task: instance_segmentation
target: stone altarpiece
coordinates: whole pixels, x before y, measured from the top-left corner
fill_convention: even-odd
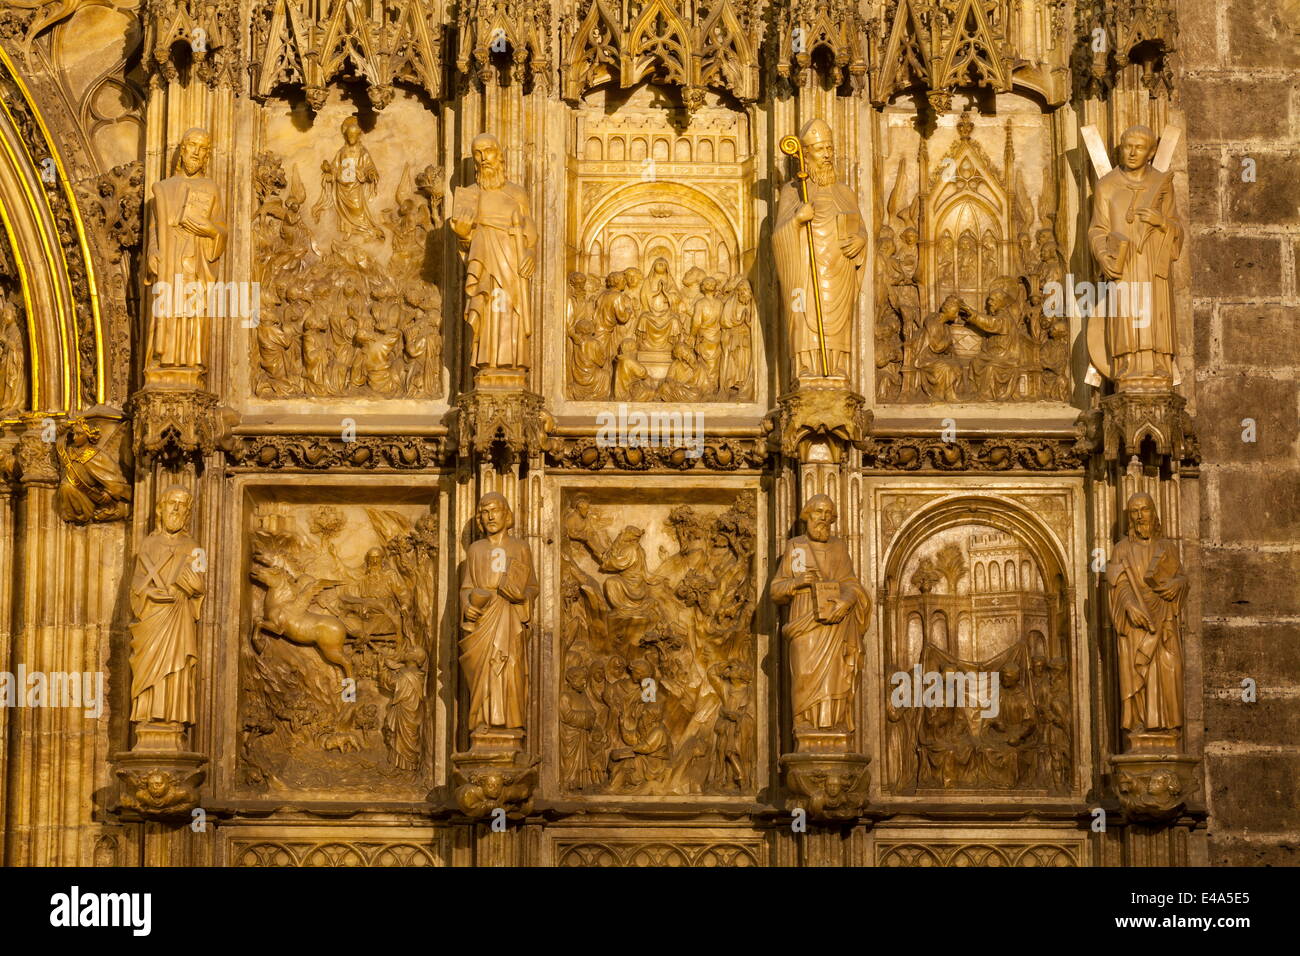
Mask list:
[[[1159,342],[1192,340],[1177,209],[1187,209],[1172,6],[1042,2],[469,0],[170,0],[119,6],[27,3],[0,15],[5,256],[0,259],[0,548],[50,578],[0,581],[9,664],[107,671],[111,696],[91,746],[64,711],[38,736],[31,711],[0,711],[33,746],[6,752],[5,860],[16,863],[252,865],[1174,865],[1203,860],[1200,752],[1196,463],[1189,352],[1174,344],[1169,375],[1130,376],[1116,361],[1115,321],[1060,290],[1111,277],[1118,247],[1151,266],[1169,296]],[[898,702],[899,674],[998,673],[1001,709]],[[154,253],[176,245],[204,250],[205,301],[167,313]],[[1112,167],[1156,197],[1090,246],[1099,181]],[[135,719],[132,678],[146,666],[193,680],[193,702]],[[158,663],[151,606],[176,596],[196,612],[176,664]],[[193,346],[157,361],[149,344],[181,329]],[[1149,128],[1149,151],[1125,166],[1131,127]],[[1131,567],[1146,547],[1162,558],[1126,579],[1105,557]],[[1163,608],[1159,635],[1124,588]],[[157,561],[164,543],[191,564],[170,576]],[[51,766],[71,767],[53,795],[37,784]],[[1163,640],[1159,665],[1125,656]],[[1179,706],[1132,705],[1158,688]]]

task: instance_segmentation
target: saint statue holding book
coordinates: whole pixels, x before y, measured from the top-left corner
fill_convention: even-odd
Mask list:
[[[530,626],[532,605],[539,591],[530,550],[526,544],[508,533],[515,519],[505,498],[496,492],[483,495],[478,504],[477,523],[485,536],[469,545],[461,575],[460,590],[461,628],[460,659],[469,693],[468,727],[477,739],[486,731],[523,729],[527,695],[526,664],[526,638]]]
[[[1108,297],[1108,302],[1120,302],[1119,314],[1106,315],[1106,343],[1111,377],[1123,388],[1168,388],[1173,386],[1176,333],[1170,277],[1172,266],[1180,253],[1185,232],[1175,206],[1171,172],[1157,170],[1151,163],[1157,147],[1156,136],[1147,126],[1132,126],[1121,135],[1118,167],[1105,174],[1096,184],[1088,242],[1108,281],[1120,283],[1118,295]]]
[[[195,127],[183,133],[171,176],[155,184],[146,271],[153,295],[150,303],[146,360],[146,380],[171,384],[199,385],[206,360],[204,352],[207,335],[205,324],[219,261],[225,250],[228,232],[218,186],[206,173],[212,140],[207,130]]]
[[[788,642],[796,738],[829,735],[843,737],[845,751],[854,726],[853,703],[862,650],[860,641],[867,627],[871,602],[856,574],[845,541],[831,532],[836,516],[835,505],[827,495],[812,496],[800,514],[807,534],[791,539],[782,557],[771,587],[772,602],[790,607],[782,633]]]
[[[1181,619],[1187,587],[1176,542],[1163,536],[1152,497],[1144,493],[1132,494],[1126,505],[1128,537],[1116,544],[1106,568],[1110,616],[1118,640],[1117,656],[1122,707],[1121,726],[1130,733],[1179,731],[1183,723],[1183,671]]]

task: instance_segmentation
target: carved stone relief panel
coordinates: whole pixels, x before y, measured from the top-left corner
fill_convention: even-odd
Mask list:
[[[686,123],[681,111],[652,105],[648,87],[615,104],[587,105],[574,116],[574,203],[570,226],[570,259],[564,332],[566,367],[564,395],[574,400],[753,403],[761,351],[759,316],[751,274],[753,235],[749,198],[752,174],[747,117],[712,101]]]
[[[1079,610],[1071,574],[1061,556],[1075,553],[1076,491],[1063,487],[1008,486],[974,495],[919,484],[905,494],[878,486],[874,498],[880,591],[880,786],[884,793],[901,795],[964,791],[974,794],[1015,791],[1061,797],[1076,790],[1080,761],[1086,759],[1086,695],[1078,633]]]
[[[649,505],[645,493],[625,488],[565,488],[559,500],[556,701],[558,787],[565,797],[611,794],[649,797],[753,795],[761,786],[764,688],[755,623],[761,575],[755,548],[760,531],[754,490],[659,489]]]
[[[256,485],[248,489],[245,502],[245,551],[241,586],[245,611],[239,639],[237,750],[234,767],[236,787],[251,794],[289,793],[309,797],[364,793],[398,799],[421,799],[428,791],[433,751],[430,689],[437,662],[436,599],[438,524],[432,489],[397,488],[389,485],[355,488]]]
[[[1073,329],[1064,308],[1055,308],[1049,283],[1064,283],[1069,243],[1064,187],[1061,181],[1050,116],[1017,95],[998,96],[996,115],[950,114],[939,116],[931,136],[921,137],[910,113],[886,111],[883,131],[890,150],[881,173],[884,204],[877,227],[875,354],[877,400],[890,403],[1067,402],[1071,397],[1070,356]]]
[[[253,276],[259,288],[259,313],[248,332],[251,389],[262,400],[339,399],[400,400],[425,399],[443,395],[443,343],[441,258],[445,171],[408,147],[411,141],[435,142],[434,119],[413,95],[398,95],[373,128],[363,126],[349,104],[332,97],[308,124],[306,112],[267,107],[262,149],[253,160]]]

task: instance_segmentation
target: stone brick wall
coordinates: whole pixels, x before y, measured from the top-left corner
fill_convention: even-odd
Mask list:
[[[1300,291],[1296,266],[1300,255],[1300,3],[1295,0],[1179,0],[1181,70],[1179,89],[1188,124],[1192,280],[1197,378],[1196,421],[1202,446],[1201,505],[1205,719],[1211,863],[1219,865],[1300,865],[1300,344]],[[1241,681],[1248,676],[1259,684],[1258,703],[1241,702]],[[1246,418],[1256,422],[1256,442],[1243,441]]]

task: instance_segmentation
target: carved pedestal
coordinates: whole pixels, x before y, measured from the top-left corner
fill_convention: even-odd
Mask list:
[[[825,386],[802,385],[778,399],[778,408],[768,413],[763,427],[786,458],[809,461],[813,445],[823,444],[829,448],[832,461],[838,462],[847,446],[861,447],[868,437],[874,414],[866,408],[863,396],[845,387],[836,387],[828,382]]]
[[[455,800],[460,809],[471,818],[488,817],[501,808],[509,819],[523,818],[532,812],[533,791],[537,783],[537,767],[540,758],[522,753],[517,747],[522,734],[521,730],[515,739],[516,749],[480,750],[476,739],[474,750],[453,756],[455,792]]]
[[[114,770],[120,782],[119,806],[125,818],[179,823],[188,820],[199,801],[198,789],[205,775],[206,756],[185,749],[185,730],[183,724],[167,722],[138,723],[135,728],[136,742],[132,750],[115,754],[113,758]]]
[[[455,430],[458,452],[461,457],[470,457],[472,453],[488,457],[498,441],[512,459],[527,458],[543,453],[548,447],[547,434],[552,425],[551,415],[544,409],[543,397],[523,387],[522,372],[518,378],[502,377],[502,370],[485,370],[494,374],[489,376],[480,371],[474,390],[458,397]]]
[[[1138,391],[1126,390],[1102,398],[1104,458],[1109,461],[1125,460],[1130,456],[1140,454],[1144,441],[1151,439],[1157,454],[1168,457],[1175,462],[1188,457],[1199,457],[1190,419],[1185,410],[1186,400],[1169,390]]]
[[[1196,768],[1199,761],[1194,757],[1180,754],[1132,753],[1112,757],[1112,787],[1127,816],[1134,821],[1151,824],[1166,823],[1178,817],[1197,788]]]
[[[859,753],[814,752],[785,753],[781,758],[787,788],[791,793],[786,802],[787,810],[804,809],[811,820],[827,823],[855,820],[865,810],[870,777],[867,768],[870,758]]]
[[[132,396],[129,404],[134,424],[135,453],[140,457],[176,462],[190,456],[201,456],[212,453],[222,442],[225,430],[216,395],[209,392],[177,387],[146,385]]]

